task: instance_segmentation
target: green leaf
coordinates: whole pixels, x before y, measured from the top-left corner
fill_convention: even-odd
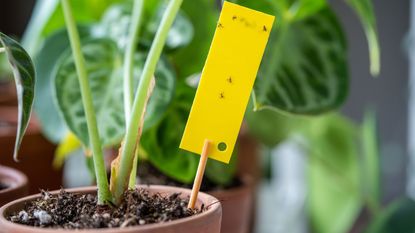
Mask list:
[[[83,23],[81,24],[88,23],[97,22],[105,11],[107,7],[115,3],[119,3],[125,0],[72,0],[71,2],[72,10],[73,8],[74,17],[78,23]],[[43,29],[43,35],[47,35],[55,31],[64,27],[65,23],[61,3],[55,9],[55,10],[51,16]],[[50,4],[46,1],[43,1],[43,4]]]
[[[294,132],[300,130],[303,126],[305,121],[302,117],[296,116],[287,115],[279,112],[268,109],[264,109],[259,111],[254,111],[249,106],[245,114],[245,118],[249,131],[249,133],[255,137],[261,142],[270,147],[274,147],[280,142],[286,139]]]
[[[207,0],[199,0],[197,1],[184,1],[181,8],[184,13],[188,16],[193,25],[194,35],[189,45],[177,51],[172,56],[172,58],[178,71],[178,78],[184,78],[196,73],[198,73],[202,71],[213,36],[216,27],[216,23],[219,13],[215,1]]]
[[[179,11],[170,30],[169,31],[168,36],[166,42],[166,48],[171,50],[180,48],[185,46],[189,44],[193,37],[193,28],[189,18],[183,11]],[[162,17],[166,7],[166,5],[161,5],[157,10],[156,14],[152,17],[150,21],[146,23],[146,29],[144,32],[143,37],[144,43],[150,45],[153,38],[161,21]]]
[[[326,233],[346,233],[357,217],[362,207],[360,188],[357,138],[358,134],[355,125],[346,119],[338,115],[331,114],[310,121],[310,128],[307,136],[310,155],[308,162],[309,193],[308,200],[311,227],[313,232]]]
[[[359,17],[360,20],[364,28],[369,47],[370,61],[371,64],[370,67],[371,74],[374,76],[378,75],[380,71],[380,53],[379,40],[377,32],[376,19],[372,2],[371,0],[346,0],[346,1]]]
[[[98,26],[99,32],[100,33],[109,37],[116,41],[117,45],[124,50],[127,44],[129,32],[130,19],[131,17],[133,5],[130,3],[126,4],[115,4],[109,7],[105,12]]]
[[[380,214],[376,217],[365,232],[368,233],[404,233],[415,232],[415,202],[408,198],[402,198],[395,201],[391,204]]]
[[[31,110],[33,102],[35,85],[35,71],[34,66],[30,57],[24,49],[15,41],[6,35],[0,32],[0,43],[3,48],[13,72],[14,79],[16,84],[18,101],[18,124],[16,136],[16,140],[14,150],[14,159],[17,160],[18,151],[24,134],[28,125],[31,113]]]
[[[93,39],[83,44],[82,48],[86,62],[86,68],[88,72],[97,119],[101,139],[104,146],[118,145],[125,133],[125,124],[123,100],[122,59],[117,46],[112,40],[102,38],[100,39]],[[67,51],[60,60],[56,69],[56,78],[55,83],[57,102],[65,120],[68,126],[75,135],[82,141],[84,145],[89,145],[85,116],[81,99],[81,95],[74,65],[74,61],[69,50]],[[174,93],[175,83],[175,76],[171,67],[165,59],[161,59],[157,66],[156,75],[156,85],[152,96],[149,101],[145,118],[144,131],[161,120],[163,113],[170,103]],[[144,64],[145,54],[140,53],[135,56],[134,76],[136,85],[142,68]]]
[[[125,48],[128,38],[128,32],[132,11],[132,6],[131,2],[126,2],[123,4],[116,4],[108,8],[108,9],[104,14],[100,23],[99,32],[106,36],[113,38],[117,43],[120,48]],[[177,49],[189,44],[193,36],[193,28],[191,22],[184,12],[179,11],[171,28],[169,31],[166,42],[166,48],[169,50]],[[143,18],[143,25],[144,29],[139,42],[147,48],[150,46],[162,17],[165,7],[162,3],[158,8],[156,4],[149,5],[146,1],[146,6]]]
[[[0,82],[6,82],[11,81],[13,80],[12,75],[12,71],[9,65],[9,63],[7,59],[7,55],[4,53],[0,52]]]
[[[145,154],[149,161],[162,172],[172,178],[184,183],[191,183],[195,175],[199,159],[198,155],[179,149],[180,140],[183,133],[194,95],[194,90],[181,82],[176,91],[176,95],[171,105],[161,121],[154,127],[143,133],[140,143]]]
[[[376,122],[376,117],[374,112],[368,111],[365,114],[363,125],[361,129],[363,150],[362,173],[363,185],[365,197],[368,202],[368,207],[374,216],[379,210],[381,205],[380,186],[380,172],[379,151]]]
[[[254,105],[257,110],[266,108],[277,109],[298,114],[317,114],[331,110],[341,105],[344,101],[348,91],[348,77],[346,43],[344,35],[336,17],[328,6],[303,20],[290,23],[280,22],[279,27],[274,27],[254,88]]]
[[[36,68],[37,81],[35,86],[36,94],[34,102],[34,110],[41,125],[43,134],[52,142],[57,143],[63,139],[68,132],[67,126],[59,112],[58,107],[56,104],[54,96],[54,69],[59,58],[62,54],[62,51],[69,50],[69,42],[66,29],[62,29],[57,31],[46,38],[34,59],[34,61]],[[88,26],[77,26],[82,43],[90,39],[92,27]]]
[[[85,43],[82,47],[82,51],[85,57],[86,62],[85,66],[88,73],[97,120],[101,139],[104,146],[115,145],[120,142],[124,132],[124,127],[122,83],[122,76],[119,71],[121,67],[121,63],[122,59],[115,44],[112,40],[104,39],[94,39]],[[62,113],[66,123],[69,128],[82,142],[85,146],[89,147],[89,139],[86,120],[74,61],[70,50],[67,50],[60,59],[55,70],[56,77],[55,82],[55,87],[58,106]]]
[[[289,3],[286,4],[290,6],[289,8],[287,17],[291,18],[293,20],[300,20],[308,17],[311,16],[327,5],[327,4],[326,0],[285,0]]]

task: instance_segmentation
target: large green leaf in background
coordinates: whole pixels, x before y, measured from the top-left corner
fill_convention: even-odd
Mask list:
[[[280,27],[274,28],[255,84],[254,93],[254,104],[256,109],[271,108],[299,114],[315,114],[324,112],[340,106],[344,101],[348,91],[348,80],[346,43],[344,35],[336,17],[330,8],[326,6],[316,13],[304,19],[288,23],[282,21]]]
[[[103,145],[115,145],[120,141],[124,132],[125,123],[123,113],[122,75],[119,71],[121,66],[121,57],[115,44],[112,40],[104,39],[95,39],[83,44],[82,49],[85,59],[85,64],[88,74],[100,135]],[[88,148],[89,140],[85,115],[75,66],[71,51],[67,50],[62,56],[57,64],[55,73],[56,77],[55,82],[56,94],[58,105],[69,128]]]
[[[381,214],[377,215],[373,221],[369,226],[365,233],[411,233],[415,232],[415,201],[408,198],[403,198],[395,201],[388,206]]]
[[[356,127],[348,120],[336,114],[329,115],[310,120],[310,126],[307,137],[308,141],[308,147],[310,155],[308,161],[309,194],[308,199],[308,209],[310,217],[310,224],[313,232],[324,233],[344,233],[348,231],[359,213],[362,205],[362,201],[360,189],[357,136],[358,135]]]
[[[326,6],[326,0],[285,0],[286,3],[289,7],[287,14],[285,17],[289,18],[291,20],[300,20],[308,17],[318,12],[318,11]]]
[[[65,25],[62,8],[59,0],[37,0],[27,27],[22,38],[22,44],[28,51],[32,55],[36,54],[37,48],[44,38],[44,36],[47,36],[64,27]],[[114,3],[120,2],[126,0],[72,0],[71,3],[75,17],[78,23],[89,23],[97,21],[108,6]]]
[[[103,13],[111,4],[118,3],[126,0],[71,0],[71,5],[74,15],[74,17],[78,23],[86,23],[97,22],[101,17]],[[62,6],[59,4],[55,9],[49,20],[46,24],[42,31],[43,35],[47,35],[65,26],[64,16],[63,15]],[[48,4],[45,0],[43,4]]]
[[[210,0],[199,0],[197,1],[184,1],[181,8],[184,13],[189,17],[194,29],[194,34],[193,39],[189,45],[177,51],[172,55],[172,59],[177,69],[179,79],[180,78],[185,78],[195,73],[199,73],[203,68],[216,26],[216,22],[219,15],[219,11],[214,1]]]
[[[104,146],[109,146],[118,144],[125,132],[125,120],[123,106],[123,86],[121,56],[115,42],[109,39],[93,39],[83,44],[82,48],[85,58],[95,109],[97,116],[101,140]],[[74,61],[69,50],[60,60],[56,72],[56,80],[55,84],[57,101],[64,118],[68,126],[75,135],[86,145],[88,145],[88,135],[79,86]],[[155,75],[156,77],[156,86],[147,108],[147,113],[145,119],[145,129],[155,124],[161,119],[173,96],[175,85],[175,76],[170,65],[166,61],[166,59],[161,59],[158,64]],[[136,77],[135,83],[138,83],[138,78],[144,64],[145,54],[137,54],[135,57],[134,77]]]
[[[167,50],[177,49],[185,46],[189,44],[193,37],[193,27],[191,22],[187,15],[183,11],[179,11],[176,17],[170,30],[169,30],[165,45]],[[146,28],[142,37],[144,43],[150,46],[159,26],[162,19],[163,14],[166,8],[166,5],[160,5],[156,10],[156,12],[151,18],[148,23],[145,24]]]
[[[149,161],[161,171],[170,177],[184,183],[191,183],[195,175],[199,158],[198,155],[179,149],[178,145],[179,145],[186,123],[195,91],[195,90],[187,86],[182,82],[177,85],[176,94],[172,104],[164,115],[162,121],[148,131],[143,133],[140,143],[145,154]]]
[[[46,38],[35,57],[34,61],[36,68],[37,80],[35,88],[36,90],[36,94],[34,102],[34,110],[41,124],[44,135],[52,142],[57,143],[63,139],[66,136],[67,130],[66,124],[59,113],[58,108],[54,99],[53,91],[54,89],[54,69],[57,62],[63,51],[67,50],[69,47],[69,42],[66,29],[61,29]],[[92,28],[88,26],[78,26],[78,30],[80,37],[82,43],[91,38],[90,37]]]
[[[372,76],[377,76],[380,71],[380,53],[379,40],[377,32],[376,19],[372,2],[371,0],[346,0],[346,1],[358,15],[361,22],[364,28],[368,43],[370,56],[370,64],[371,62],[370,69]]]
[[[35,80],[35,71],[34,66],[30,57],[24,49],[15,41],[6,35],[0,32],[0,44],[4,50],[12,70],[16,85],[17,90],[18,106],[18,123],[13,157],[17,161],[18,150],[24,134],[29,123],[34,96]]]
[[[7,60],[7,55],[3,54],[5,53],[0,53],[0,83],[5,82],[11,81],[13,78],[11,77],[12,71]]]
[[[128,37],[128,32],[132,10],[132,6],[131,2],[126,2],[122,4],[116,4],[108,8],[104,14],[98,28],[103,35],[113,38],[116,41],[120,48],[124,49],[127,43]],[[185,46],[190,43],[193,36],[193,28],[189,19],[183,11],[179,11],[168,34],[166,42],[166,50],[173,50]],[[143,27],[141,35],[139,36],[141,45],[142,43],[146,49],[149,48],[156,32],[157,28],[160,23],[162,15],[165,9],[165,5],[161,4],[156,4],[151,2],[146,2],[142,26]]]
[[[292,115],[283,114],[279,112],[268,109],[257,111],[253,111],[249,105],[245,114],[245,118],[250,134],[263,143],[271,148],[276,146],[279,143],[288,138],[292,133],[297,132],[302,129],[307,121],[304,117]]]

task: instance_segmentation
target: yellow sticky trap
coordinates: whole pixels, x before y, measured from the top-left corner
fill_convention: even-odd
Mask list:
[[[205,139],[210,140],[212,146],[209,150],[209,157],[225,163],[229,163],[249,98],[274,20],[273,16],[225,1],[222,9],[213,40],[203,71],[181,143],[180,148],[196,153],[201,154]]]

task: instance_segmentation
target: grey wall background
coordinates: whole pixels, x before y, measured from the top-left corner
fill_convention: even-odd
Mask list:
[[[393,1],[387,0],[373,0],[377,18],[381,50],[381,74],[376,78],[372,78],[369,72],[369,63],[367,42],[357,17],[344,2],[335,0],[331,2],[335,10],[339,14],[348,38],[350,70],[350,76],[351,80],[349,97],[343,109],[344,113],[357,121],[361,122],[365,109],[371,107],[377,112],[378,119],[383,177],[382,176],[384,200],[387,201],[405,192],[407,154],[407,130],[408,96],[409,91],[408,58],[404,40],[409,29],[410,0],[404,0]]]

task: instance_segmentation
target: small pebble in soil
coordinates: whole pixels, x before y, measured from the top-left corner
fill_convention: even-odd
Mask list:
[[[28,222],[29,218],[28,213],[25,211],[20,211],[18,214],[18,218],[19,218],[21,222],[25,223]]]
[[[183,199],[178,193],[168,196],[164,196],[159,194],[151,195],[144,189],[128,190],[124,195],[124,202],[118,207],[103,206],[97,205],[97,196],[89,194],[75,194],[66,192],[62,189],[58,195],[52,195],[45,191],[41,191],[41,197],[34,201],[25,204],[25,208],[9,216],[8,219],[13,222],[26,225],[47,228],[81,229],[127,227],[169,221],[190,216],[204,211],[203,207],[200,209],[187,209],[188,199]]]
[[[33,216],[37,218],[39,221],[41,225],[45,225],[49,224],[52,220],[51,214],[50,216],[46,211],[42,210],[36,210],[33,212]]]

